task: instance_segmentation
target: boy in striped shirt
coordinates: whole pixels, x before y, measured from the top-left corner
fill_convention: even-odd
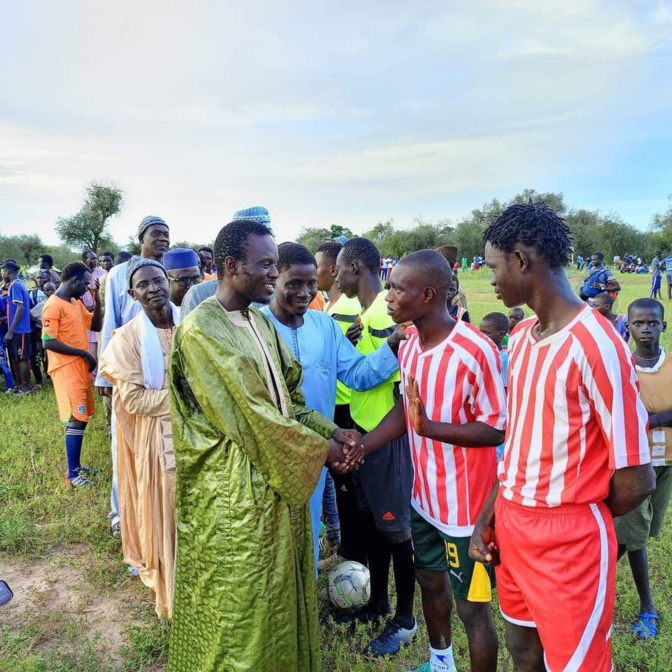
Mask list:
[[[430,641],[430,662],[418,667],[418,672],[454,672],[451,624],[452,598],[456,598],[458,614],[464,624],[468,637],[472,671],[493,672],[497,669],[498,642],[490,609],[493,581],[492,570],[469,558],[469,542],[474,523],[496,480],[495,446],[502,442],[505,422],[505,395],[498,353],[493,343],[470,324],[452,319],[447,304],[452,276],[451,265],[436,251],[424,250],[407,256],[394,267],[389,280],[390,288],[386,296],[388,311],[395,323],[413,322],[409,339],[400,346],[399,359],[404,395],[376,428],[362,439],[368,453],[408,431],[414,470],[411,523],[417,578],[421,588],[424,613]]]
[[[563,269],[569,262],[571,246],[568,225],[543,203],[511,206],[490,225],[484,234],[486,264],[492,269],[495,292],[507,307],[527,304],[537,315],[520,323],[509,341],[508,416],[504,456],[500,466],[499,482],[482,511],[474,528],[470,553],[475,560],[495,564],[501,610],[506,622],[506,644],[518,672],[608,672],[612,671],[611,640],[617,546],[613,518],[631,511],[656,487],[648,446],[646,411],[639,397],[637,378],[628,347],[605,318],[577,298]]]

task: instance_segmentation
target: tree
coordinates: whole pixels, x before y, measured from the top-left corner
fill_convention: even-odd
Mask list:
[[[344,235],[348,238],[352,238],[353,234],[349,228],[339,225],[332,224],[330,228],[330,238],[333,239]]]
[[[123,198],[121,190],[114,186],[92,182],[87,188],[87,195],[80,211],[71,217],[58,218],[56,225],[56,231],[63,242],[79,249],[92,249],[98,253],[102,251],[102,247],[109,246],[113,241],[108,230],[108,219],[119,214],[123,205]]]
[[[659,234],[656,237],[657,247],[664,249],[669,249],[672,245],[672,193],[668,197],[668,205],[667,210],[663,213],[656,213],[652,218],[649,229]]]
[[[319,246],[326,241],[330,240],[334,237],[329,229],[309,227],[310,228],[303,228],[295,241],[305,246],[314,254]]]
[[[15,236],[0,236],[0,259],[4,260],[8,258],[15,259],[22,266],[30,266],[37,262],[39,256],[46,252],[46,247],[39,236],[32,234],[23,234]]]

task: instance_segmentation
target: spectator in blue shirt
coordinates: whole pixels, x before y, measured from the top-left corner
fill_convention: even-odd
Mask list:
[[[18,277],[19,271],[19,266],[16,261],[9,259],[2,264],[2,276],[4,281],[10,284],[6,298],[7,308],[7,331],[3,339],[14,379],[18,384],[16,390],[18,394],[29,394],[37,389],[31,384],[31,337],[30,310],[30,299],[28,289]]]
[[[580,293],[581,299],[585,301],[598,295],[606,291],[617,292],[621,289],[612,272],[608,270],[604,264],[604,256],[600,251],[591,255],[591,264],[588,274],[584,280]]]

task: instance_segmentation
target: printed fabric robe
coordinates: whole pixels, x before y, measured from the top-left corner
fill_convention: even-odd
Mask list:
[[[172,597],[175,559],[175,467],[170,416],[170,404],[167,386],[167,366],[174,329],[157,329],[166,371],[163,390],[145,388],[141,359],[140,314],[115,331],[100,360],[101,374],[114,385],[113,406],[117,418],[118,446],[117,456],[118,474],[119,509],[124,562],[138,571],[141,580],[156,593],[156,613],[161,618],[170,618],[172,614]]]
[[[170,389],[177,475],[178,548],[173,619],[168,672],[317,672],[321,667],[309,500],[319,480],[327,453],[327,441],[336,426],[318,412],[307,410],[301,390],[303,371],[267,318],[256,310],[226,312],[213,296],[188,315],[177,329],[170,364]]]

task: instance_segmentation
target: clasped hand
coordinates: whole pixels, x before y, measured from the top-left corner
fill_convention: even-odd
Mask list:
[[[329,441],[329,449],[326,461],[327,466],[335,473],[341,475],[358,468],[364,462],[364,447],[362,443],[362,438],[359,432],[355,430],[344,430],[340,428],[336,428],[333,433],[332,437]]]

